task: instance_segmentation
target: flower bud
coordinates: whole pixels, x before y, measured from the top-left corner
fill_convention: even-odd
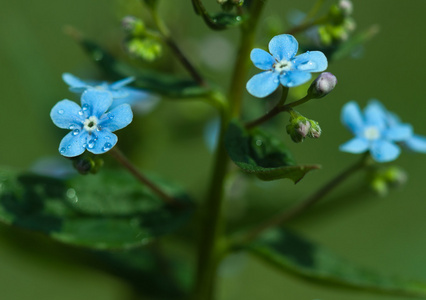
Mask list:
[[[314,80],[308,90],[308,94],[311,95],[312,98],[316,99],[324,97],[334,89],[337,83],[337,79],[332,73],[328,72],[323,72]]]
[[[142,20],[133,16],[126,16],[121,20],[122,27],[125,31],[134,36],[140,36],[144,34],[145,32],[145,25]]]
[[[319,122],[317,122],[313,120],[309,120],[310,126],[309,132],[308,133],[308,137],[313,138],[319,138],[321,134],[321,129],[318,123]]]
[[[344,15],[347,16],[351,15],[353,11],[353,5],[351,1],[349,0],[340,0],[338,6]]]
[[[400,186],[404,185],[407,181],[407,173],[399,167],[393,166],[386,169],[383,175],[387,182],[393,186]]]
[[[125,44],[127,50],[132,56],[140,58],[147,61],[152,61],[159,57],[162,52],[162,48],[160,44],[156,41],[152,39],[148,38],[134,38],[130,40]]]
[[[292,122],[286,127],[287,132],[290,136],[293,141],[297,143],[303,142],[305,138],[308,134],[311,126],[309,121],[305,118],[304,117],[304,120],[301,118],[295,122],[290,121]]]

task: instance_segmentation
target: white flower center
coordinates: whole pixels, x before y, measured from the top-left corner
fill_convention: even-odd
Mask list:
[[[375,140],[379,138],[380,136],[380,132],[377,127],[373,126],[369,126],[371,127],[367,127],[364,131],[364,137],[369,140]]]
[[[96,116],[92,116],[90,117],[84,121],[84,128],[87,132],[91,133],[92,132],[98,128],[98,126],[97,126],[99,121]]]
[[[290,71],[292,67],[292,63],[291,62],[284,59],[274,64],[273,67],[276,72],[281,73],[285,72]]]

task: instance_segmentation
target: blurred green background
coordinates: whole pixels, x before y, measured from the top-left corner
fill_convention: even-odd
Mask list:
[[[83,78],[99,77],[98,70],[71,38],[64,34],[64,26],[71,25],[108,48],[124,56],[121,46],[120,18],[131,13],[139,14],[142,8],[137,1],[99,0],[43,1],[6,1],[0,11],[0,78],[2,95],[0,165],[26,169],[40,157],[59,156],[57,146],[64,132],[56,129],[49,118],[50,107],[63,98],[79,99],[68,91],[61,79],[62,72],[71,72]],[[351,137],[339,122],[340,109],[348,100],[357,100],[363,107],[370,98],[378,98],[391,110],[397,112],[403,120],[412,123],[417,133],[426,135],[424,83],[426,60],[425,18],[426,2],[421,0],[401,1],[374,0],[354,2],[354,18],[360,31],[374,24],[380,25],[380,33],[365,46],[360,59],[346,58],[331,65],[328,70],[338,77],[338,85],[332,94],[320,100],[313,101],[299,109],[303,114],[320,122],[323,133],[319,140],[309,140],[301,144],[289,144],[300,163],[321,163],[322,170],[309,174],[296,186],[286,181],[262,184],[247,201],[256,207],[261,200],[272,212],[306,195],[356,159],[354,155],[338,152],[337,146]],[[328,197],[328,202],[291,223],[290,227],[356,263],[385,273],[426,280],[425,190],[424,173],[426,157],[419,154],[403,153],[395,163],[407,170],[409,182],[383,199],[365,191],[357,198],[355,193],[362,176],[355,177]],[[0,298],[7,300],[44,299],[127,299],[131,296],[125,284],[118,279],[89,266],[88,257],[81,251],[50,242],[41,236],[1,226],[0,271]],[[197,198],[202,195],[211,165],[210,155],[202,140],[203,127],[187,125],[205,123],[214,116],[214,110],[206,105],[187,101],[180,102],[164,100],[154,112],[136,123],[142,133],[137,135],[137,144],[144,147],[143,155],[132,155],[143,170],[154,171],[179,182]],[[219,299],[299,299],[362,300],[403,298],[329,287],[307,282],[282,273],[247,255],[237,255],[227,260],[220,272]],[[232,53],[237,30],[212,34],[193,12],[189,0],[162,0],[161,9],[175,36],[189,56],[206,70],[206,74],[212,78],[220,75],[224,82],[233,66],[226,53]],[[266,48],[269,38],[265,24],[278,21],[284,25],[290,9],[308,10],[313,1],[292,1],[270,0],[259,29],[258,47]],[[227,204],[230,220],[248,204],[232,202]],[[131,131],[126,129],[123,133],[123,144],[128,146],[133,143]],[[217,55],[222,55],[222,63],[208,64]],[[289,141],[284,128],[284,116],[280,122],[284,139]],[[246,103],[264,101],[247,96]],[[184,133],[180,135],[169,128],[177,128]],[[215,7],[214,0],[209,0],[209,7]]]

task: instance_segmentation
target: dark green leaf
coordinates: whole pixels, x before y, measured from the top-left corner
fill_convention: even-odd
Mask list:
[[[247,173],[252,173],[263,180],[273,180],[283,178],[288,178],[292,180],[296,183],[303,178],[305,174],[312,170],[320,168],[318,165],[296,165],[294,160],[291,154],[282,142],[276,138],[259,129],[255,129],[248,133],[241,125],[236,122],[231,122],[225,137],[225,145],[232,160]]]
[[[152,246],[114,252],[106,251],[96,252],[96,258],[102,262],[102,267],[113,274],[124,279],[132,285],[136,291],[138,295],[150,296],[156,299],[186,299],[190,290],[192,277],[192,273],[187,262],[179,258],[170,259],[170,255],[165,256],[160,250],[155,243]]]
[[[133,85],[138,88],[145,89],[170,97],[182,98],[195,97],[202,97],[209,93],[208,89],[199,85],[197,82],[191,79],[184,79],[151,70],[136,69],[131,66],[117,60],[109,53],[95,43],[89,40],[80,37],[78,40],[80,44],[88,53],[95,62],[105,71],[107,75],[117,80],[132,76],[135,77],[135,81]]]
[[[145,244],[153,238],[173,231],[181,225],[190,217],[192,210],[192,205],[187,196],[177,189],[162,183],[158,183],[170,194],[174,196],[182,202],[182,207],[176,208],[166,206],[162,200],[128,174],[118,171],[103,171],[96,175],[78,176],[68,181],[31,174],[18,175],[14,172],[0,170],[0,221],[28,229],[44,232],[53,238],[65,243],[99,249],[120,248],[128,248]]]
[[[266,232],[256,240],[247,246],[250,251],[283,270],[291,272],[306,278],[324,283],[336,284],[354,288],[375,291],[385,293],[406,295],[422,297],[426,297],[426,282],[412,281],[397,278],[380,274],[354,265],[320,246],[305,239],[300,236],[286,230],[280,229],[275,229]]]

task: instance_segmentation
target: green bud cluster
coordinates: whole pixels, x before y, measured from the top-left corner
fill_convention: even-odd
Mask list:
[[[286,130],[289,135],[294,142],[298,143],[303,142],[306,137],[313,138],[319,138],[321,134],[321,129],[319,125],[316,121],[309,119],[303,116],[299,113],[295,111],[291,111],[290,123],[286,126]]]
[[[341,42],[347,40],[350,34],[355,30],[356,26],[355,22],[351,16],[353,10],[352,7],[352,2],[349,0],[340,0],[339,3],[332,6],[331,7],[328,14],[328,18],[329,22],[325,25],[319,26],[318,28],[318,32],[321,42],[325,46],[330,46]]]
[[[403,185],[407,182],[407,173],[400,168],[396,166],[390,166],[390,167],[371,170],[369,174],[368,179],[370,186],[377,194],[381,196],[385,196],[389,193],[389,189],[395,187],[399,187]]]
[[[144,23],[141,19],[131,16],[126,16],[122,21],[122,26],[127,35],[124,41],[124,46],[128,53],[133,57],[142,59],[146,61],[153,61],[162,55],[162,45],[150,33],[147,29]]]

